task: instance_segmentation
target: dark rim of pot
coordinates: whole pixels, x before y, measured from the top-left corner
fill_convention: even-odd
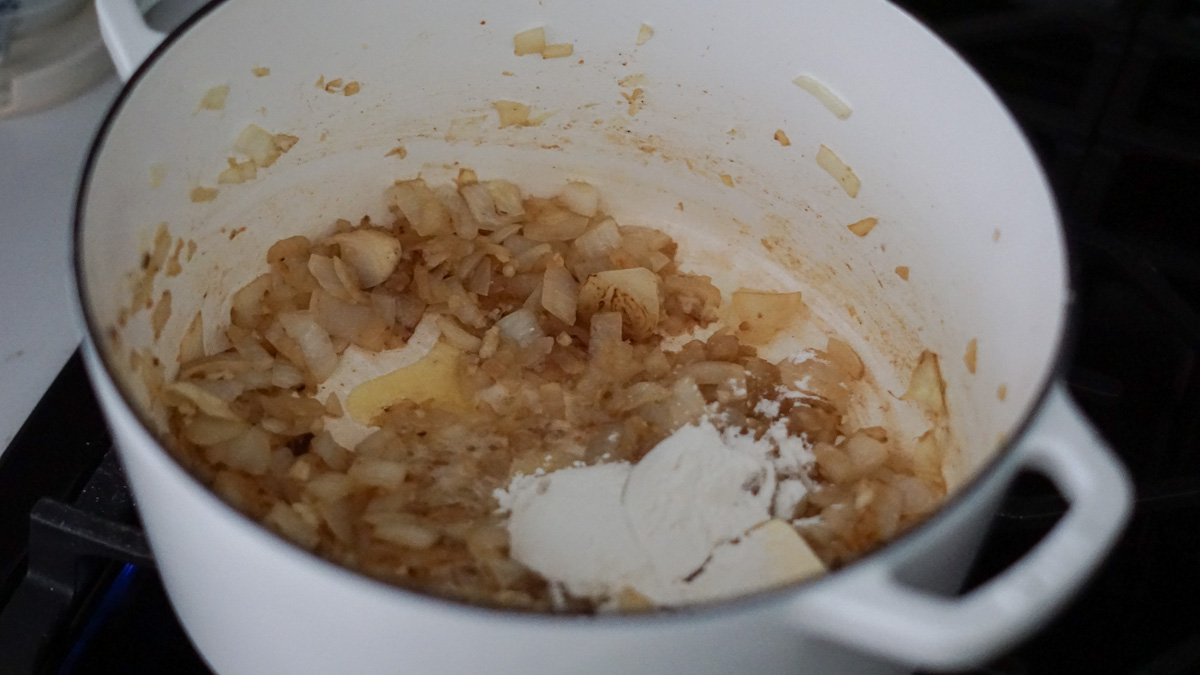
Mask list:
[[[1066,248],[1066,236],[1058,206],[1044,171],[1024,133],[1020,132],[1027,153],[1033,158],[1040,181],[1051,198],[1066,274],[1066,297],[1061,311],[1065,314],[1056,352],[1034,397],[1001,446],[977,473],[945,499],[933,515],[850,563],[849,568],[871,561],[939,526],[960,503],[970,498],[975,489],[1016,458],[1012,451],[1040,413],[1054,383],[1068,368],[1077,333],[1073,290],[1077,285],[1078,271]],[[181,36],[229,0],[210,0],[166,36],[125,83],[104,118],[90,146],[77,191],[73,217],[72,254],[73,285],[87,330],[87,338],[98,346],[103,332],[94,317],[83,283],[82,235],[85,205],[97,161],[113,125],[134,89]],[[275,537],[337,574],[346,575],[378,587],[381,592],[395,593],[407,601],[431,602],[445,609],[457,609],[466,613],[558,622],[581,618],[579,614],[557,614],[486,605],[440,596],[421,589],[388,583],[325,559],[295,545],[221,499],[190,472],[159,442],[160,448],[183,474],[209,496],[215,507],[253,524],[263,534]],[[759,591],[738,597],[643,613],[583,615],[592,623],[605,625],[715,618],[719,613],[784,602],[797,593],[833,580],[840,573],[839,569],[819,577],[783,587]],[[906,12],[888,3],[899,19],[909,21],[959,58],[961,65],[972,72],[1012,126],[1021,130],[1011,113],[981,77],[952,47]],[[160,438],[115,373],[102,349],[96,351],[108,377],[145,432],[154,440]]]

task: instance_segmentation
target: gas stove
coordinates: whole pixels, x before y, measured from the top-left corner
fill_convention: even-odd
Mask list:
[[[906,0],[902,4],[955,48],[995,87],[1034,143],[1063,209],[1076,280],[1077,337],[1067,377],[1073,395],[1132,472],[1138,490],[1134,517],[1111,557],[1077,599],[1048,627],[975,673],[1200,673],[1200,230],[1192,224],[1200,205],[1200,70],[1200,3],[1196,0]],[[78,354],[68,361],[0,459],[0,673],[208,673],[169,608]],[[1052,527],[1066,506],[1048,484],[1030,474],[1017,481],[996,518],[966,586],[979,585],[1022,555]]]

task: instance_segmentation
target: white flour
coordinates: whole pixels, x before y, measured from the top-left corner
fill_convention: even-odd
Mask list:
[[[757,442],[750,433],[734,430],[718,431],[708,419],[682,428],[659,444],[635,466],[624,463],[569,468],[542,475],[515,477],[506,490],[495,491],[501,510],[509,513],[510,555],[574,595],[609,603],[625,589],[632,589],[659,605],[676,605],[732,596],[787,582],[822,571],[823,567],[800,537],[777,519],[791,520],[795,508],[807,493],[807,475],[814,461],[806,439],[788,436],[784,422],[778,422]]]

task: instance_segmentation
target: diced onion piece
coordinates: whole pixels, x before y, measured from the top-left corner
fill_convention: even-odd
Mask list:
[[[859,179],[849,166],[845,163],[827,147],[822,144],[816,157],[817,164],[838,181],[848,195],[852,198],[857,197],[861,184]]]
[[[557,205],[552,202],[541,200],[535,202],[531,199],[531,205],[526,215],[529,219],[523,230],[525,237],[538,242],[569,241],[583,234],[588,228],[589,218]],[[537,204],[536,211],[532,204]]]
[[[225,332],[235,350],[258,370],[269,370],[274,364],[275,360],[251,333],[245,329],[237,326],[230,326]]]
[[[294,508],[282,500],[274,504],[263,521],[288,539],[307,549],[312,549],[316,547],[320,540],[317,524],[309,523],[300,516]]]
[[[654,34],[654,29],[650,26],[644,23],[642,23],[639,28],[636,44],[639,46],[648,41]]]
[[[786,133],[781,129],[777,129],[774,135],[774,139],[782,146],[786,147],[791,145],[791,142]]]
[[[809,75],[802,75],[792,80],[795,84],[811,94],[838,118],[843,120],[849,117],[852,111],[850,107],[835,94],[825,85]]]
[[[374,534],[376,538],[404,547],[417,550],[423,550],[431,547],[440,539],[440,534],[429,525],[422,522],[414,516],[401,513],[384,513],[373,519],[369,513],[366,518],[374,523]]]
[[[968,343],[964,357],[964,362],[970,374],[976,374],[977,364],[977,339],[973,338]]]
[[[861,429],[847,438],[844,444],[845,451],[852,462],[857,476],[865,476],[883,465],[888,455],[888,450],[886,444],[872,437]]]
[[[331,257],[314,254],[309,257],[307,266],[310,272],[316,280],[322,290],[329,294],[344,300],[350,300],[350,295],[342,280],[338,275],[334,265],[334,259]]]
[[[503,100],[493,102],[493,106],[498,113],[500,121],[500,128],[505,128],[511,126],[524,126],[528,121],[531,110],[529,106],[519,102]]]
[[[736,320],[737,336],[741,342],[752,345],[763,345],[768,343],[783,331],[791,326],[804,306],[800,292],[788,293],[773,293],[740,289],[732,294],[731,307]]]
[[[276,144],[274,136],[258,125],[250,124],[240,132],[234,143],[234,150],[246,155],[260,168],[270,167],[282,154]]]
[[[578,295],[577,285],[571,273],[561,266],[552,266],[547,268],[543,275],[541,304],[544,309],[552,315],[568,325],[575,325],[576,315]]]
[[[623,318],[620,312],[610,311],[598,312],[591,317],[590,323],[589,350],[591,354],[596,354],[605,347],[621,343],[622,337]]]
[[[487,181],[467,184],[460,188],[460,192],[477,221],[488,229],[494,230],[502,226],[511,224],[525,214],[519,189],[506,181]]]
[[[382,349],[389,326],[377,316],[372,306],[364,304],[353,304],[319,290],[313,292],[308,309],[321,327],[332,337],[345,339],[368,349],[377,351]]]
[[[311,314],[307,312],[280,313],[278,319],[287,336],[295,342],[303,354],[305,364],[318,382],[324,381],[337,367],[338,359],[328,333],[319,325]]]
[[[219,85],[208,89],[203,96],[199,104],[199,108],[209,110],[223,110],[229,90],[228,85]]]
[[[596,215],[599,205],[599,194],[595,187],[585,182],[572,181],[567,183],[558,196],[558,200],[565,206],[573,212],[590,218]]]
[[[346,449],[337,444],[329,431],[325,431],[314,436],[310,444],[311,451],[316,454],[331,468],[335,471],[344,471],[350,463],[350,455]],[[326,474],[330,476],[339,474]]]
[[[464,198],[453,185],[441,185],[433,191],[446,207],[449,212],[456,235],[461,239],[470,240],[476,237],[480,228],[480,224],[472,213]]]
[[[466,330],[452,318],[447,316],[437,316],[437,324],[441,331],[442,337],[450,344],[465,352],[478,352],[483,341]]]
[[[167,386],[166,390],[183,398],[195,405],[200,412],[215,418],[230,421],[241,421],[240,417],[232,410],[227,402],[211,392],[190,381],[177,381]]]
[[[660,312],[660,277],[649,269],[638,267],[619,270],[613,270],[590,275],[580,289],[578,305],[580,310],[587,316],[600,312],[611,311],[619,312],[623,318],[623,323],[632,339],[642,339],[651,334],[658,324]]]
[[[397,489],[404,481],[407,475],[407,467],[402,463],[384,459],[369,457],[357,457],[347,471],[348,476],[363,485],[391,490]]]
[[[514,53],[519,56],[530,54],[541,54],[546,48],[544,27],[537,27],[516,34],[513,39],[514,45]]]
[[[262,475],[266,473],[270,462],[270,434],[261,427],[256,426],[248,428],[244,433],[229,440],[224,449],[224,462],[232,468],[240,470],[253,475]]]
[[[581,255],[589,259],[597,259],[620,247],[622,242],[622,236],[615,221],[611,218],[605,218],[577,237],[573,244]]]
[[[868,217],[847,226],[850,231],[859,237],[864,237],[876,226],[878,219],[874,217]]]
[[[183,428],[183,436],[190,442],[203,447],[212,446],[227,441],[244,433],[249,426],[243,422],[227,420],[200,414],[187,421]]]
[[[451,230],[452,225],[449,212],[428,186],[422,178],[398,181],[388,191],[389,202],[398,208],[419,236],[429,236]]]
[[[271,369],[271,385],[285,389],[294,389],[304,385],[304,375],[294,366],[286,361],[278,360]]]
[[[860,379],[865,373],[863,362],[857,353],[844,341],[831,337],[828,341],[825,351],[832,363],[838,366],[843,370],[853,379]]]
[[[545,46],[541,53],[543,59],[558,58],[570,56],[573,54],[573,43],[557,43]]]
[[[914,369],[909,387],[900,399],[917,403],[934,415],[944,415],[946,411],[945,398],[945,383],[941,376],[938,356],[931,351],[927,350],[921,354],[917,365]]]
[[[519,188],[514,184],[505,180],[490,180],[483,183],[492,199],[496,213],[505,218],[514,220],[524,215],[523,199]]]
[[[914,475],[938,494],[944,493],[946,485],[942,469],[943,457],[941,448],[937,440],[935,431],[931,429],[919,438],[913,450],[912,458]]]
[[[362,288],[373,288],[387,279],[396,268],[401,254],[401,244],[395,237],[385,231],[363,228],[333,236],[328,240],[340,246],[341,258],[355,270]]]
[[[533,311],[525,308],[521,308],[498,320],[495,325],[499,327],[500,331],[507,337],[523,347],[528,346],[536,339],[545,336]]]
[[[894,271],[901,279],[906,281],[909,279],[910,269],[908,266],[897,266]]]

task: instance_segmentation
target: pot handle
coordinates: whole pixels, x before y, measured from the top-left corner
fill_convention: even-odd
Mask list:
[[[143,6],[153,5],[157,0],[95,0],[95,4],[101,35],[122,81],[128,81],[134,72],[166,36],[166,34],[152,29],[147,25],[142,12]]]
[[[1037,420],[1020,443],[1024,467],[1046,474],[1071,505],[1062,519],[1030,552],[997,577],[959,598],[940,596],[904,585],[889,565],[870,565],[848,583],[820,588],[796,605],[793,615],[809,633],[915,667],[957,669],[982,663],[1020,640],[1051,618],[1095,570],[1122,530],[1129,514],[1132,488],[1123,466],[1090,426],[1060,383],[1053,387]]]

